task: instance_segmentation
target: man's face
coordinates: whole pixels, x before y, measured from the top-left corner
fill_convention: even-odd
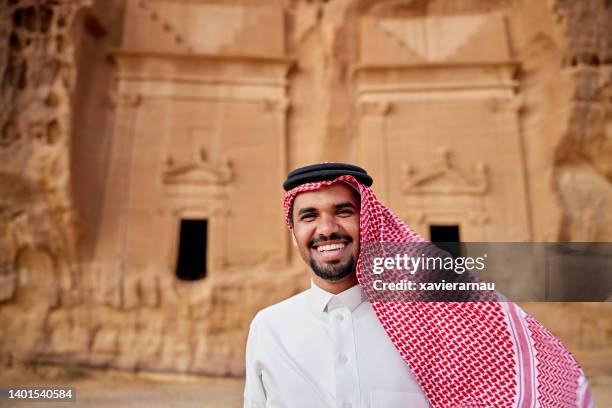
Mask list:
[[[330,186],[326,186],[314,191],[300,193],[295,197],[293,205],[293,233],[302,257],[311,267],[316,275],[329,282],[335,282],[343,280],[354,271],[359,253],[359,212],[360,206],[357,193],[349,186],[344,183],[336,183]]]

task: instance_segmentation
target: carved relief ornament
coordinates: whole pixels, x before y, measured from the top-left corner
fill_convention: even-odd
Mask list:
[[[212,163],[202,159],[196,160],[190,163],[180,164],[175,164],[172,157],[168,157],[163,175],[163,182],[166,184],[189,184],[208,185],[223,186],[228,184],[234,179],[234,172],[231,160],[226,158],[216,163]]]
[[[365,102],[365,101],[360,103],[359,107],[362,115],[386,116],[393,111],[393,103],[386,101],[371,101]]]
[[[481,195],[485,194],[488,190],[489,184],[489,179],[486,165],[482,161],[477,161],[474,165],[473,171],[469,173],[465,173],[455,169],[451,161],[451,151],[448,149],[442,149],[439,153],[433,164],[429,169],[417,170],[410,165],[405,165],[403,172],[403,190],[405,193],[420,194],[458,194]]]

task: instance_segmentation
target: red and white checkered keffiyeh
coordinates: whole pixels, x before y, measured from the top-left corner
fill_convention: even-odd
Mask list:
[[[431,404],[434,408],[501,407],[591,407],[592,401],[582,370],[570,352],[547,329],[512,302],[372,302],[372,307],[388,335],[412,371]],[[360,244],[385,242],[402,243],[425,242],[424,238],[410,228],[377,200],[371,189],[350,176],[340,176],[336,180],[307,183],[286,192],[284,199],[286,221],[290,229],[289,212],[294,198],[299,193],[318,189],[340,181],[349,183],[359,191],[361,196],[360,225]],[[362,256],[357,261],[357,279],[363,283]]]

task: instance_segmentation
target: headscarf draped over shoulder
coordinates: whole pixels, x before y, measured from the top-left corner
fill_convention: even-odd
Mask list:
[[[412,371],[431,404],[435,408],[484,407],[590,407],[592,402],[584,374],[573,356],[550,331],[512,302],[400,302],[371,300],[371,305],[388,336]],[[339,163],[324,163],[304,167],[291,172],[283,185],[285,189],[284,206],[287,225],[291,228],[290,213],[292,203],[297,194],[341,182],[349,183],[361,194],[360,222],[360,244],[362,249],[366,243],[418,243],[426,240],[380,203],[371,189],[372,179],[365,170],[357,166]],[[355,272],[360,284],[364,284],[362,257],[360,253]]]

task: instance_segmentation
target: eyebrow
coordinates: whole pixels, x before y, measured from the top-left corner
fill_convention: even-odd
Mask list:
[[[303,208],[298,211],[298,216],[300,216],[305,213],[310,212],[316,212],[317,210],[316,208],[312,207],[305,207],[307,208]]]
[[[347,201],[339,204],[337,204],[333,207],[337,208],[335,209],[351,208],[356,210],[357,209],[355,205],[352,203]]]
[[[356,206],[352,203],[347,201],[348,202],[344,202],[337,204],[335,204],[334,207],[336,210],[346,208],[351,208],[356,210]],[[316,212],[318,208],[312,207],[307,207],[300,209],[298,212],[298,216],[300,216],[305,213]]]

